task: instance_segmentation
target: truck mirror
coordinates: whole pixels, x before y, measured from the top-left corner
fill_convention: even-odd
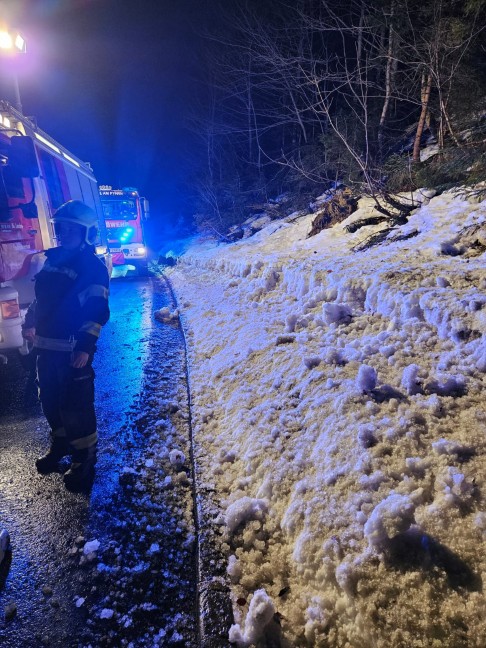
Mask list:
[[[149,201],[146,199],[144,198],[142,199],[143,215],[145,219],[149,218],[150,214]]]
[[[40,174],[36,154],[33,141],[29,136],[12,136],[10,142],[10,148],[8,156],[8,165],[14,174],[22,178],[37,178]]]

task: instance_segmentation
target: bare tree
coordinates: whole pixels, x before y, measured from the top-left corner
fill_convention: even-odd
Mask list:
[[[467,53],[483,27],[479,20],[486,0],[378,0],[374,4],[361,0],[350,0],[345,5],[339,0],[274,0],[261,4],[253,0],[228,5],[224,2],[218,7],[219,27],[207,34],[210,54],[211,91],[206,98],[205,126],[200,125],[200,136],[205,138],[207,154],[204,189],[205,201],[217,220],[219,216],[214,198],[226,183],[239,187],[241,194],[251,195],[250,185],[271,186],[281,170],[290,178],[298,177],[323,185],[340,179],[373,196],[377,209],[390,216],[405,208],[387,192],[382,164],[392,150],[401,150],[404,130],[415,128],[412,159],[418,162],[423,134],[434,113],[437,119],[439,144],[444,147],[446,133],[458,145],[451,118],[451,97]],[[208,191],[208,182],[220,188],[214,194]]]

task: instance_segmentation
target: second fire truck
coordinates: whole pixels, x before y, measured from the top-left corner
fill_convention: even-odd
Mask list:
[[[113,260],[113,265],[132,265],[137,269],[140,275],[146,275],[148,271],[147,247],[145,241],[144,224],[149,215],[149,206],[147,200],[139,196],[138,190],[130,186],[122,189],[115,189],[107,185],[100,185],[100,194],[108,237],[108,244]]]

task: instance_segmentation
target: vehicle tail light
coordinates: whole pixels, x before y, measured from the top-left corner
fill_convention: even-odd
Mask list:
[[[1,301],[0,306],[1,314],[3,319],[12,319],[20,317],[20,310],[19,305],[16,299],[11,299],[9,300]]]

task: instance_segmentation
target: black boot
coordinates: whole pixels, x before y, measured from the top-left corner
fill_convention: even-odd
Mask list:
[[[96,454],[96,445],[86,450],[75,452],[73,455],[73,461],[69,470],[63,475],[64,483],[67,489],[74,492],[81,492],[89,490],[93,483],[95,474]]]
[[[66,440],[64,437],[54,437],[51,443],[50,450],[43,456],[36,460],[36,467],[38,472],[42,474],[46,474],[59,471],[59,462],[64,456],[70,453],[70,450]]]

